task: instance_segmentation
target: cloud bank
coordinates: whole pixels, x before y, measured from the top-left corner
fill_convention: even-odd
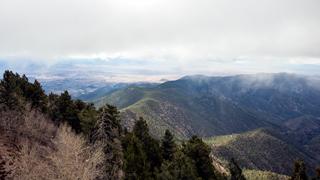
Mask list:
[[[173,73],[210,73],[222,71],[227,72],[295,71],[298,65],[299,72],[303,68],[320,63],[320,10],[320,1],[316,0],[243,0],[239,1],[227,0],[139,0],[133,1],[125,0],[0,0],[0,58],[5,59],[21,59],[25,61],[31,60],[48,63],[66,59],[126,59],[137,60],[141,66],[149,67],[150,62],[156,65],[164,71],[172,69]]]

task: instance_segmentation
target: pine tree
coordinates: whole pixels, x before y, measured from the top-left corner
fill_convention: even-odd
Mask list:
[[[242,170],[238,165],[234,159],[233,157],[229,163],[229,168],[231,176],[231,180],[245,180],[245,178],[242,173]]]
[[[121,129],[119,117],[119,112],[115,106],[107,105],[100,109],[100,115],[98,119],[96,128],[91,140],[95,145],[99,147],[103,147],[104,157],[104,162],[100,165],[104,170],[104,172],[99,179],[104,179],[117,180],[123,178],[123,170],[122,172],[123,164],[123,157],[121,143],[120,139],[121,137]]]
[[[61,116],[59,112],[58,103],[59,96],[55,94],[54,94],[51,92],[48,96],[48,113],[52,120],[56,125],[59,125]]]
[[[216,177],[214,171],[215,171],[213,166],[211,162],[210,153],[210,148],[201,139],[196,136],[194,136],[184,145],[183,150],[183,152],[193,160],[199,176],[204,179],[211,179],[209,180],[216,179]]]
[[[316,168],[316,177],[312,179],[315,180],[320,180],[320,167]]]
[[[81,129],[80,120],[78,116],[78,112],[72,100],[70,95],[69,95],[68,91],[66,91],[63,93],[54,101],[55,105],[52,107],[56,108],[52,110],[54,120],[58,122],[58,124],[63,121],[65,121],[78,133],[82,131]]]
[[[170,161],[165,161],[162,165],[159,173],[157,174],[156,179],[159,180],[165,180],[169,179],[176,180],[174,179],[181,180],[179,179],[188,180],[201,179],[199,178],[197,173],[196,168],[192,160],[182,152],[178,150],[176,154],[175,152],[174,158]]]
[[[19,75],[7,70],[3,75],[3,78],[0,83],[0,103],[2,103],[4,104],[11,109],[21,108],[20,107],[21,94],[22,94],[20,86],[21,85],[21,81],[19,81],[20,77]]]
[[[145,142],[144,143],[144,150],[146,154],[148,159],[148,163],[150,164],[150,170],[153,174],[154,176],[155,171],[159,168],[160,168],[162,161],[160,145],[159,141],[155,139],[151,138],[149,138],[149,140]]]
[[[145,120],[144,120],[141,116],[137,122],[136,122],[134,127],[133,130],[134,135],[142,142],[144,151],[146,154],[148,159],[148,163],[151,165],[149,167],[151,168],[150,171],[153,172],[158,168],[161,166],[162,159],[161,154],[160,144],[159,141],[151,137],[149,133],[149,129],[147,124]]]
[[[141,141],[146,142],[150,138],[148,125],[147,124],[145,120],[141,117],[140,117],[138,121],[136,121],[134,126],[133,128],[133,132],[137,138],[139,138]]]
[[[146,155],[146,164],[144,167],[149,169],[145,169],[144,171],[149,173],[142,173],[145,175],[147,174],[153,177],[155,176],[155,173],[156,169],[160,168],[162,161],[160,146],[160,145],[159,141],[153,138],[149,135],[149,130],[148,126],[146,122],[143,118],[139,118],[136,122],[133,128],[132,135],[137,138],[141,145],[143,153],[144,154]]]
[[[23,74],[20,80],[20,88],[24,97],[28,100],[30,100],[30,94],[29,92],[30,86],[33,84],[29,83],[29,79],[26,77],[27,76]]]
[[[32,107],[36,107],[43,111],[44,112],[46,112],[47,108],[47,97],[43,89],[42,88],[40,83],[36,80],[35,79],[34,84],[33,84],[29,86],[28,90],[30,94],[30,98],[32,105]]]
[[[172,160],[175,152],[176,152],[176,145],[174,141],[174,137],[168,129],[167,131],[166,129],[165,134],[161,142],[161,148],[162,156],[164,160]]]
[[[147,179],[151,178],[150,165],[148,162],[147,156],[144,150],[143,143],[132,133],[127,133],[123,140],[122,139],[122,143],[124,154],[124,163],[125,179],[131,180],[140,179]]]
[[[307,177],[305,165],[303,161],[295,161],[294,165],[294,169],[293,174],[290,179],[293,180],[308,180],[308,177]]]
[[[21,106],[24,106],[25,101],[29,102],[31,104],[32,108],[38,108],[42,111],[45,112],[47,109],[47,97],[39,82],[36,79],[33,84],[28,82],[28,78],[24,75],[20,76],[19,74],[15,74],[11,71],[6,71],[3,76],[3,79],[0,84],[0,102],[6,104],[9,108],[13,109],[14,108],[21,108]]]
[[[80,108],[76,101],[76,105],[79,110],[82,109],[78,114],[79,120],[80,118],[80,123],[82,132],[86,135],[90,135],[90,134],[93,130],[97,121],[97,119],[98,113],[93,105],[94,104],[85,104],[85,106],[83,110],[81,106]]]

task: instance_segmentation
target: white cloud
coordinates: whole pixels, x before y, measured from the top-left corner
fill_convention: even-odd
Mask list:
[[[155,62],[156,65],[161,64],[163,68],[169,67],[180,72],[189,73],[195,72],[226,71],[239,71],[239,67],[244,67],[240,72],[263,71],[275,70],[273,66],[281,66],[294,63],[309,64],[320,58],[320,19],[320,0],[243,0],[239,1],[227,0],[89,0],[0,0],[0,58],[35,59],[52,61],[57,59],[76,58],[99,58],[103,59],[121,57]]]

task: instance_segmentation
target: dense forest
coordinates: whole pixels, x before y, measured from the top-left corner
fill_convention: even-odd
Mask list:
[[[36,79],[32,84],[25,75],[21,75],[6,70],[0,84],[0,179],[138,179],[156,179],[167,180],[182,179],[186,180],[197,179],[226,179],[239,180],[246,179],[236,159],[231,158],[226,172],[222,172],[215,166],[210,156],[211,149],[200,137],[194,136],[185,141],[178,141],[169,130],[165,130],[163,137],[159,139],[151,135],[146,121],[142,118],[137,119],[131,131],[121,126],[120,113],[116,107],[106,104],[97,110],[93,104],[89,104],[79,100],[74,100],[67,91],[60,94],[46,94],[41,85]],[[293,164],[291,180],[320,179],[320,169],[316,170],[317,177],[308,177],[303,161],[299,160]]]

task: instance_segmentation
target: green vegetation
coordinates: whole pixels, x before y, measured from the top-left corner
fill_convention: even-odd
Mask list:
[[[231,161],[229,163],[229,168],[230,172],[231,180],[245,180],[245,178],[242,173],[242,169],[239,166],[234,159],[235,158],[231,158]]]
[[[297,158],[306,160],[309,164],[308,169],[310,170],[314,167],[316,167],[317,163],[308,153],[304,151],[300,148],[295,147],[286,142],[284,138],[281,134],[275,133],[278,131],[274,129],[257,129],[259,130],[250,131],[245,133],[234,135],[220,136],[212,138],[208,138],[205,140],[211,147],[213,156],[220,158],[222,162],[227,163],[231,158],[236,157],[238,162],[240,162],[241,166],[247,169],[257,169],[265,171],[270,171],[282,174],[291,174],[292,170],[292,164]]]
[[[107,105],[99,109],[99,116],[96,125],[95,129],[92,131],[92,135],[90,139],[91,143],[98,148],[102,148],[103,155],[103,161],[99,164],[100,168],[103,172],[99,177],[99,179],[115,179],[115,180],[123,178],[122,165],[123,167],[123,156],[121,142],[120,140],[122,132],[122,129],[120,125],[119,113],[116,107]]]
[[[294,169],[293,174],[290,179],[293,180],[308,180],[308,177],[306,173],[306,169],[305,165],[303,161],[296,161],[294,164]]]
[[[269,125],[271,125],[263,119],[256,117],[256,115],[248,109],[238,105],[228,99],[213,93],[204,93],[207,86],[196,83],[183,79],[165,83],[157,86],[141,88],[142,87],[130,87],[118,90],[107,94],[101,99],[94,101],[95,105],[99,107],[105,103],[112,104],[120,108],[120,111],[127,120],[142,117],[147,121],[153,135],[159,138],[164,135],[166,129],[168,129],[179,139],[187,139],[196,134],[205,137],[242,132]],[[129,125],[128,129],[132,128],[133,123]]]
[[[177,146],[174,141],[174,137],[169,130],[166,130],[165,134],[161,142],[161,148],[162,156],[164,160],[172,160],[177,149]]]
[[[209,157],[210,151],[209,147],[198,137],[194,137],[185,143],[180,148],[173,140],[174,136],[167,130],[161,141],[161,146],[158,140],[152,138],[149,133],[149,129],[146,123],[146,121],[141,118],[135,124],[132,132],[126,134],[123,141],[124,157],[124,170],[126,175],[126,179],[180,179],[184,178],[191,179],[220,179],[224,177],[215,171]]]
[[[193,137],[181,147],[175,144],[173,135],[167,130],[161,142],[151,136],[146,121],[141,118],[135,122],[132,132],[124,131],[120,124],[120,114],[116,107],[107,105],[95,110],[92,104],[88,104],[78,100],[73,100],[66,90],[60,95],[52,94],[46,95],[38,82],[30,83],[26,77],[6,71],[0,85],[0,105],[2,114],[0,128],[5,130],[6,136],[0,137],[0,141],[10,141],[11,135],[17,139],[15,131],[28,137],[33,136],[32,140],[22,140],[24,136],[20,137],[22,146],[28,148],[33,146],[28,143],[34,144],[36,154],[20,153],[22,157],[15,157],[18,161],[11,162],[9,154],[7,159],[1,161],[1,177],[9,176],[23,179],[27,178],[44,177],[42,173],[28,170],[28,166],[19,160],[33,158],[35,162],[44,167],[43,173],[52,170],[53,166],[62,168],[47,177],[67,177],[71,179],[160,179],[164,177],[172,179],[216,179],[221,176],[214,169],[209,158],[210,148],[199,138]],[[31,112],[39,113],[38,117],[45,116],[50,120],[33,121],[33,118],[28,118],[27,127],[21,128],[25,122],[19,114],[32,115]],[[45,128],[49,127],[52,129],[47,139]],[[16,174],[16,170],[30,172],[26,174]],[[32,126],[43,128],[35,133]],[[65,128],[65,123],[73,129],[71,132]],[[12,122],[15,126],[11,125],[7,128],[8,122]],[[46,123],[46,126],[41,126],[36,123]],[[80,166],[79,172],[73,172]],[[43,139],[37,145],[38,139]],[[5,148],[10,148],[6,143]],[[23,163],[25,169],[21,169]],[[44,153],[46,148],[50,149]]]
[[[64,92],[60,95],[51,94],[47,96],[41,86],[39,82],[35,79],[34,83],[30,83],[25,75],[21,76],[10,71],[5,71],[3,78],[0,85],[0,104],[6,105],[1,108],[6,108],[18,110],[22,111],[26,103],[30,104],[32,109],[37,109],[44,113],[48,114],[53,121],[58,125],[64,122],[66,122],[78,133],[82,132],[88,134],[93,127],[96,121],[97,115],[96,111],[92,104],[87,104],[81,101],[77,100],[72,100],[71,97],[67,91]]]
[[[40,83],[36,80],[35,79],[34,83],[29,83],[28,79],[24,74],[21,78],[20,75],[16,73],[16,74],[11,71],[6,71],[4,74],[0,84],[0,95],[1,93],[0,102],[1,104],[5,104],[9,109],[21,109],[23,105],[23,102],[26,101],[30,102],[32,107],[37,108],[38,108],[43,111],[46,111],[47,97],[41,87]]]
[[[266,178],[285,177],[265,172],[260,174],[255,171],[242,171],[241,167],[256,169],[280,171],[286,172],[287,168],[281,169],[274,169],[270,164],[275,163],[290,167],[292,157],[300,157],[308,162],[313,162],[311,158],[298,148],[292,147],[285,142],[282,136],[264,129],[260,129],[244,133],[208,138],[204,141],[196,135],[186,139],[200,126],[191,119],[209,112],[197,106],[194,110],[198,113],[190,113],[192,102],[205,106],[218,106],[219,112],[210,113],[209,116],[220,116],[225,115],[232,119],[240,110],[236,106],[226,101],[218,102],[217,97],[207,97],[215,103],[211,104],[204,98],[198,99],[194,96],[191,100],[183,100],[184,91],[177,93],[170,93],[173,86],[166,86],[165,96],[156,89],[146,92],[141,92],[139,88],[130,88],[125,91],[132,91],[137,97],[132,97],[127,101],[121,101],[123,108],[121,113],[127,113],[133,109],[138,108],[142,115],[150,112],[148,121],[141,117],[137,120],[133,116],[134,122],[132,128],[128,130],[121,125],[121,114],[115,106],[106,104],[97,109],[92,104],[88,104],[79,100],[73,100],[67,91],[59,95],[53,94],[46,95],[38,80],[30,83],[25,75],[21,76],[10,71],[6,71],[0,83],[0,130],[4,135],[0,137],[0,177],[18,179],[63,179],[127,179],[131,180],[142,179],[167,179],[178,180],[182,179],[235,180],[253,179],[257,177]],[[292,179],[307,179],[307,171],[309,167],[300,161],[295,163]],[[226,171],[220,172],[215,166],[212,156],[224,159]],[[178,144],[175,140],[176,134],[185,139]],[[218,121],[209,122],[202,120],[210,128]],[[165,118],[169,116],[177,120],[173,122]],[[159,129],[153,129],[157,124],[161,125]],[[226,108],[232,108],[227,111],[221,111]],[[240,121],[248,126],[247,121]],[[165,121],[154,121],[158,118]],[[248,117],[249,113],[241,118]],[[233,158],[237,157],[237,163]],[[320,173],[318,169],[318,178]]]
[[[240,134],[230,134],[232,135],[228,135],[216,136],[208,138],[204,138],[204,140],[207,144],[211,145],[220,146],[226,145],[230,142],[237,138]]]
[[[289,176],[282,175],[272,172],[266,171],[252,170],[248,170],[247,169],[243,170],[243,172],[244,175],[247,180],[289,180]]]
[[[186,155],[194,160],[195,166],[199,175],[201,178],[216,179],[216,175],[215,175],[211,160],[208,158],[210,153],[210,149],[201,139],[196,136],[193,136],[187,143],[183,144],[183,148],[182,150]]]
[[[97,111],[92,104],[88,104],[78,100],[73,100],[67,91],[59,95],[52,94],[46,95],[39,82],[36,79],[33,84],[29,82],[26,76],[21,76],[10,71],[6,71],[0,83],[0,130],[2,133],[0,137],[0,161],[1,177],[7,177],[15,179],[120,179],[123,175],[122,169],[123,163],[122,148],[120,139],[122,132],[122,128],[120,125],[119,113],[115,107],[109,106],[104,106]]]

